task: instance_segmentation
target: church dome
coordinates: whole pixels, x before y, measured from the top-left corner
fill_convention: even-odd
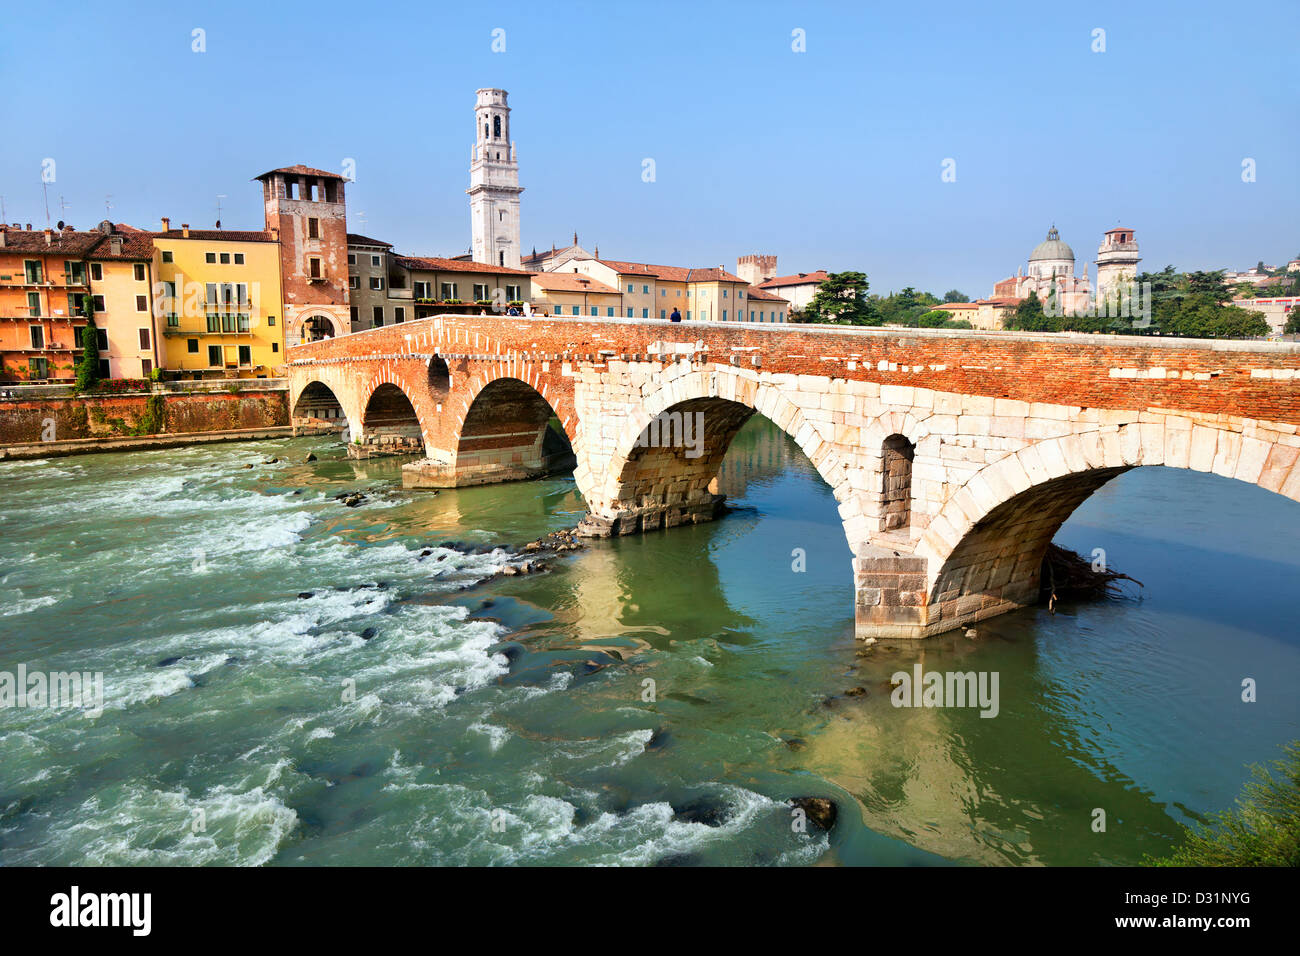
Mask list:
[[[1030,262],[1046,260],[1067,260],[1071,262],[1075,261],[1075,256],[1070,246],[1059,238],[1058,232],[1054,226],[1049,231],[1046,239],[1035,247],[1029,258]]]

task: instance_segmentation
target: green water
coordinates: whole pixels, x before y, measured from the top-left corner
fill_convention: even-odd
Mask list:
[[[1300,649],[1294,606],[1300,507],[1225,478],[1145,468],[1116,479],[1076,512],[1057,540],[1088,554],[1095,548],[1146,584],[1140,599],[1015,613],[980,625],[977,639],[939,638],[920,647],[864,649],[853,641],[850,557],[830,493],[790,441],[759,418],[736,438],[720,479],[736,510],[717,523],[597,543],[530,576],[496,577],[510,546],[576,523],[585,509],[570,479],[431,493],[403,492],[396,461],[350,462],[331,439],[303,439],[0,464],[0,667],[104,672],[103,714],[44,708],[0,709],[0,864],[111,864],[1093,864],[1133,862],[1169,846],[1179,823],[1231,804],[1252,763],[1300,734]],[[920,661],[925,669],[998,672],[999,715],[985,720],[973,709],[899,709],[890,704],[889,675]],[[832,834],[795,832],[787,797],[831,796],[840,814]],[[356,488],[371,496],[355,509],[331,497]],[[1241,702],[1242,678],[1258,680],[1258,702]],[[1094,809],[1106,810],[1106,832],[1092,832]],[[806,552],[806,571],[792,570],[794,548]]]

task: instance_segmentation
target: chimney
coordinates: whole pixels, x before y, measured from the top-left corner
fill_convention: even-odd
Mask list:
[[[161,217],[162,231],[166,232],[170,231],[170,217]]]
[[[121,236],[110,237],[110,246],[112,254],[119,255],[122,253],[123,241]]]
[[[272,227],[270,230],[270,234],[273,241],[278,242],[280,238],[280,231],[278,227]]]
[[[47,245],[52,245],[53,230],[47,227],[43,231],[44,237]]]
[[[7,231],[8,231],[7,227],[4,223],[0,223],[0,248],[6,248]]]
[[[183,238],[189,238],[189,224],[185,224],[183,223],[181,227],[182,233]]]

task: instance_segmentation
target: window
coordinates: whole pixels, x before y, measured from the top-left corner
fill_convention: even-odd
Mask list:
[[[98,313],[106,312],[105,298],[103,294],[97,294],[92,296],[93,306],[93,310]]]
[[[212,252],[206,252],[205,255],[205,262],[209,264],[215,264],[217,260],[216,257],[216,253]]]
[[[91,277],[93,281],[102,281],[103,277],[102,263],[91,263]]]
[[[150,330],[147,328],[141,328],[138,330],[139,338],[139,347],[141,351],[150,349]]]
[[[309,257],[309,278],[321,278],[321,259],[317,257]]]
[[[231,260],[230,254],[223,251],[220,255],[220,264],[230,264]]]
[[[597,307],[593,306],[594,307],[590,307],[590,316],[597,317],[599,311]]]
[[[493,116],[493,138],[500,138],[501,134],[501,119],[500,115]]]
[[[187,339],[187,352],[190,354],[197,354],[199,351],[199,343],[198,339],[192,339]]]
[[[146,295],[138,295],[135,297],[136,309],[137,312],[148,312],[148,300]]]
[[[174,260],[173,251],[166,250],[161,253],[162,258],[162,262],[167,263],[172,263]]]
[[[42,349],[45,347],[44,340],[44,330],[42,326],[36,325],[29,326],[30,346],[33,349]]]
[[[661,288],[660,291],[661,297],[665,297],[667,292],[667,290]]]
[[[649,294],[649,286],[647,285],[643,285],[642,288],[643,294]]]
[[[685,317],[688,322],[691,318],[691,311],[687,309]]]
[[[143,377],[147,378],[150,376],[152,369],[152,360],[147,358],[142,358],[141,361],[142,373]]]
[[[84,347],[85,343],[83,337],[86,326],[75,326],[73,330],[73,339],[74,347],[79,349]]]
[[[235,253],[233,257],[234,261],[234,264],[239,265],[245,264],[245,257],[243,253]]]
[[[40,261],[36,260],[24,260],[25,280],[27,284],[36,284],[42,282],[42,265]]]
[[[722,297],[725,298],[728,296],[728,290],[726,289],[722,289]]]
[[[384,286],[384,278],[381,276],[371,276],[369,285],[371,290],[376,291],[382,290]]]
[[[630,318],[634,317],[634,310],[630,307],[626,309],[626,317]]]
[[[276,317],[273,315],[268,315],[267,319],[267,323],[268,327],[274,327],[276,324]]]
[[[352,306],[350,309],[350,319],[353,324],[356,324],[358,320],[358,307]]]
[[[440,287],[440,298],[444,301],[456,298],[456,283],[449,283],[443,282]]]
[[[381,257],[378,255],[371,255],[371,265],[378,268],[381,264]]]
[[[349,253],[347,259],[349,265],[357,265],[357,257],[355,253]]]
[[[29,377],[43,379],[48,377],[48,364],[46,359],[42,357],[37,357],[28,359]]]
[[[886,531],[909,528],[910,522],[912,467],[916,447],[902,434],[894,434],[885,439],[882,446],[882,497],[879,530]]]
[[[607,307],[607,317],[615,317],[615,309],[612,307]]]
[[[721,313],[721,317],[722,321],[727,321],[727,310],[723,309]]]
[[[504,267],[504,251],[499,251],[499,265]]]
[[[382,306],[375,306],[373,309],[373,322],[376,327],[384,325],[384,310]]]
[[[102,352],[107,352],[109,348],[109,342],[107,332],[105,329],[97,328],[97,349]]]
[[[738,292],[738,296],[740,299],[744,299],[745,295],[744,291],[742,290],[737,290]]]
[[[416,299],[432,299],[432,283],[425,281],[413,281],[413,294]]]
[[[484,301],[491,298],[488,285],[486,284],[476,284],[474,286],[474,297],[476,301]]]
[[[627,292],[629,293],[633,293],[635,288],[633,284],[629,283],[627,286]]]
[[[99,361],[99,376],[102,378],[110,378],[110,361],[106,358],[101,358]]]
[[[208,365],[211,367],[219,367],[223,365],[222,347],[218,345],[209,345],[207,350],[208,354]]]
[[[641,318],[649,318],[649,309],[644,307],[641,311]]]
[[[241,367],[247,367],[251,365],[251,346],[241,344],[238,348],[238,362]]]
[[[659,319],[666,319],[666,310],[662,309],[659,312]]]
[[[272,342],[272,353],[278,353],[279,346],[279,342]]]
[[[395,323],[402,323],[405,319],[405,311],[404,307],[395,307],[395,313],[394,317]]]
[[[507,285],[505,288],[507,301],[517,301],[522,300],[521,287],[517,285]]]
[[[40,317],[42,314],[40,296],[39,292],[30,292],[27,294],[28,308],[29,317]]]
[[[307,220],[308,233],[307,236],[310,239],[319,239],[319,219],[310,216]]]
[[[64,262],[65,278],[65,284],[70,285],[85,285],[85,276],[84,263],[77,261],[73,261],[69,260]]]
[[[349,277],[349,288],[353,290],[360,290],[360,276],[353,275]]]

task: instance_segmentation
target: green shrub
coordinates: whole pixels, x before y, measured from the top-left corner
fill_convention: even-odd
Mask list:
[[[1300,739],[1284,746],[1284,757],[1273,762],[1277,776],[1258,764],[1251,767],[1251,778],[1244,786],[1235,809],[1214,814],[1206,826],[1184,827],[1184,843],[1165,858],[1146,857],[1147,864],[1161,866],[1300,866]]]

